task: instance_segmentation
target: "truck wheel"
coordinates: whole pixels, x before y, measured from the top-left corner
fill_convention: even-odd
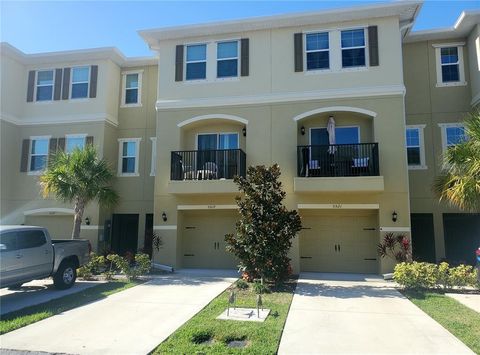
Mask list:
[[[74,263],[70,261],[63,261],[60,265],[57,271],[53,277],[54,285],[59,290],[71,288],[74,284],[76,279],[76,268]]]

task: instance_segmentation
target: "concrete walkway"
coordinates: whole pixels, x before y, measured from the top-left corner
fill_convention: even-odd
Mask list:
[[[230,271],[209,271],[180,270],[174,274],[157,276],[149,282],[110,296],[103,300],[80,307],[1,336],[0,341],[2,349],[11,349],[76,354],[147,354],[165,339],[180,326],[198,312],[235,280],[237,273]]]
[[[479,313],[480,313],[480,294],[476,294],[462,293],[464,294],[456,293],[447,293],[446,296],[453,298],[467,307],[468,307]]]
[[[279,354],[391,354],[473,354],[472,351],[393,288],[391,284],[373,275],[301,273],[279,347]]]

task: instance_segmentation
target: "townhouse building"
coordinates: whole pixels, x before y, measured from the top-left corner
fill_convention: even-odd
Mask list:
[[[4,43],[1,48],[1,223],[45,224],[56,237],[69,235],[72,226],[71,205],[40,197],[37,181],[50,152],[93,143],[118,173],[114,184],[121,196],[120,204],[108,211],[92,203],[84,215],[90,219],[82,224],[82,237],[90,239],[97,250],[111,249],[121,253],[144,247],[145,236],[152,230],[162,238],[162,247],[153,253],[155,262],[177,268],[234,268],[239,262],[225,250],[224,234],[233,233],[238,216],[234,197],[239,194],[232,177],[245,174],[247,166],[280,164],[287,208],[299,210],[304,228],[294,240],[290,255],[294,272],[307,271],[378,273],[391,271],[393,262],[378,257],[375,246],[388,231],[412,237],[415,258],[434,262],[443,259],[470,261],[469,254],[480,242],[480,215],[461,212],[439,202],[429,188],[442,167],[441,154],[451,145],[466,139],[461,123],[463,116],[480,102],[479,12],[464,13],[453,28],[430,31],[410,32],[422,2],[399,2],[350,8],[147,30],[138,32],[158,57],[128,59],[113,48],[27,55]]]

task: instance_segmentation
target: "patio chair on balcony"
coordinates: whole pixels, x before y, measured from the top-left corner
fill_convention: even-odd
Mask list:
[[[210,179],[208,180],[214,179],[218,179],[218,168],[216,163],[212,162],[207,162],[203,165],[203,169],[198,171],[197,175],[197,179],[200,180],[205,180]]]
[[[370,157],[361,157],[359,158],[353,158],[351,168],[355,175],[361,175],[368,174],[369,170],[370,162]]]

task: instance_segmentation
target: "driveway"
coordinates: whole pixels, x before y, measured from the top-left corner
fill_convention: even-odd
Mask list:
[[[181,270],[173,274],[156,276],[149,282],[118,293],[96,302],[71,310],[1,336],[0,342],[2,349],[11,349],[74,354],[147,354],[179,327],[204,307],[236,279],[236,272],[229,271],[197,270]]]
[[[310,353],[333,354],[384,354],[388,353],[403,354],[473,354],[473,352],[445,329],[404,297],[389,283],[374,275],[301,273],[279,347],[279,354],[306,354]]]

